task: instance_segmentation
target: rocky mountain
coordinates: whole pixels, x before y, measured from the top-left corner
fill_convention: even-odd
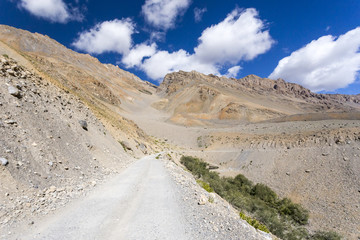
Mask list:
[[[36,33],[34,34],[26,31],[3,25],[0,25],[0,49],[2,54],[6,54],[17,61],[21,65],[25,66],[36,73],[41,77],[63,89],[81,98],[109,128],[113,128],[115,133],[118,128],[127,135],[142,139],[146,142],[145,135],[134,124],[117,113],[117,111],[121,111],[121,102],[133,102],[145,95],[152,94],[155,90],[155,86],[147,82],[141,80],[134,75],[110,64],[101,64],[97,59],[86,54],[80,54],[69,49],[49,37]]]
[[[216,123],[217,120],[238,120],[242,122],[258,122],[277,119],[280,121],[286,117],[293,120],[305,118],[311,120],[313,113],[318,113],[316,119],[340,118],[341,119],[359,119],[358,115],[351,116],[345,113],[360,111],[360,95],[353,96],[336,94],[317,94],[297,84],[285,82],[283,79],[273,80],[252,75],[239,79],[220,77],[213,75],[205,75],[194,71],[190,72],[179,71],[179,72],[167,74],[157,92],[164,98],[154,106],[172,114],[170,121],[187,125]],[[334,115],[323,113],[338,113]]]

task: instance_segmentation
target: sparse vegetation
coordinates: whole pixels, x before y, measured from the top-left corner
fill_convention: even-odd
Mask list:
[[[295,240],[306,239],[317,239],[321,240],[325,239],[334,240],[340,239],[336,233],[328,232],[320,232],[311,236],[303,226],[308,224],[309,212],[300,205],[292,202],[289,198],[280,199],[272,189],[262,183],[254,184],[244,176],[240,174],[234,178],[228,177],[220,177],[219,174],[208,169],[209,164],[197,158],[186,156],[181,156],[181,163],[197,178],[197,182],[205,189],[214,191],[229,202],[235,207],[241,211],[240,217],[256,228],[266,232],[269,231],[283,239]],[[247,217],[244,212],[248,213]]]
[[[270,232],[266,226],[258,222],[257,220],[245,215],[243,212],[240,212],[239,214],[242,219],[246,221],[255,228],[268,233]]]
[[[209,184],[199,179],[197,180],[196,180],[198,184],[208,192],[213,192],[215,191],[211,188]]]
[[[8,58],[10,57],[6,54],[1,55],[6,58]]]
[[[316,240],[340,240],[341,238],[337,233],[333,232],[318,232],[314,234],[311,239]]]

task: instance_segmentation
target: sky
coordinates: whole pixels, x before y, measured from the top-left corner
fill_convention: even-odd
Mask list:
[[[273,79],[282,78],[289,82],[298,83],[315,92],[328,93],[360,94],[360,0],[306,0],[298,1],[272,0],[134,0],[130,1],[120,0],[0,0],[0,23],[22,29],[47,35],[77,52],[88,53],[97,58],[103,63],[111,63],[155,84],[159,84],[167,73],[181,70],[188,71],[194,70],[207,74],[239,78],[252,74]]]

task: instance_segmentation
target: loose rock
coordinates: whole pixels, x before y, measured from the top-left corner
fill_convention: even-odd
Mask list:
[[[9,95],[10,93],[13,97],[14,96],[18,98],[21,98],[21,95],[19,89],[16,88],[10,85],[9,87],[8,85],[8,89]]]
[[[80,120],[79,123],[82,128],[87,131],[88,129],[88,125],[86,121],[84,120]]]
[[[5,158],[0,158],[1,165],[4,166],[5,166],[9,163],[7,159]]]

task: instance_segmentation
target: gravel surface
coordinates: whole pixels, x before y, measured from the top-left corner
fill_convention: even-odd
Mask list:
[[[73,239],[271,239],[270,235],[257,231],[239,218],[235,210],[217,196],[212,193],[213,203],[205,201],[199,205],[199,199],[209,199],[208,193],[197,185],[192,176],[174,163],[158,155],[150,155],[135,162],[117,176],[110,180],[98,186],[87,196],[72,203],[64,209],[21,229],[16,230],[17,236],[13,236],[6,239],[64,239],[68,240]]]

